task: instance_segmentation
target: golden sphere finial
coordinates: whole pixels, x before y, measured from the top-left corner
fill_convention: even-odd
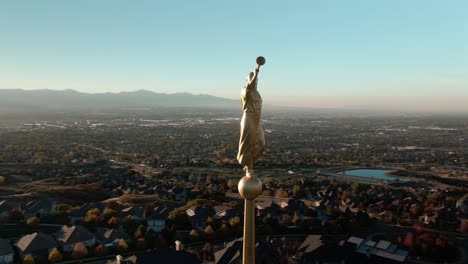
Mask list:
[[[249,200],[253,200],[259,196],[261,194],[262,190],[262,184],[260,180],[250,172],[248,172],[246,176],[245,176],[239,181],[238,188],[240,195],[245,199]]]

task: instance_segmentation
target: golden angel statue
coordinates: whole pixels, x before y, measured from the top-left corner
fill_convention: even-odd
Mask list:
[[[240,134],[239,147],[237,159],[244,169],[248,174],[252,172],[254,162],[259,159],[265,150],[265,141],[263,129],[261,125],[261,121],[262,99],[257,89],[258,77],[260,66],[265,63],[265,59],[262,57],[257,57],[257,66],[254,72],[250,72],[246,77],[247,85],[241,90],[241,98],[243,114],[240,125]]]

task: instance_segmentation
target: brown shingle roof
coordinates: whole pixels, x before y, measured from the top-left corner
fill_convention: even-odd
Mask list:
[[[90,240],[96,237],[85,228],[81,226],[75,226],[69,227],[65,225],[55,233],[56,240],[64,244],[72,244],[76,243]]]
[[[51,236],[47,234],[37,232],[35,233],[24,236],[17,241],[16,245],[18,248],[23,254],[33,252],[39,250],[46,249],[50,249],[57,246],[58,244],[56,240]]]

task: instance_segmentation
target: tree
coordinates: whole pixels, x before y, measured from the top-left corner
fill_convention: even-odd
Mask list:
[[[139,237],[141,238],[137,238],[135,246],[136,250],[145,250],[146,248],[146,242],[144,237]]]
[[[58,204],[55,206],[55,210],[56,214],[64,215],[65,214],[69,214],[73,207],[72,205],[66,204]]]
[[[118,218],[115,216],[111,217],[107,222],[108,226],[111,228],[117,228],[120,222],[119,218]]]
[[[464,234],[467,234],[468,232],[468,219],[461,219],[460,222],[460,229],[459,231]]]
[[[226,224],[222,224],[220,228],[218,230],[217,235],[218,239],[223,240],[228,240],[231,236],[231,231],[227,225]]]
[[[74,247],[71,255],[73,259],[80,259],[85,258],[88,254],[88,250],[84,244],[82,243],[76,243]]]
[[[200,234],[196,229],[192,229],[189,234],[189,238],[191,242],[198,242],[198,241],[200,238]]]
[[[5,177],[4,176],[0,176],[0,185],[3,185],[5,181]]]
[[[95,256],[99,257],[108,255],[109,254],[109,250],[104,246],[102,245],[98,245],[95,249]]]
[[[300,218],[297,212],[296,211],[291,219],[291,223],[295,225],[297,225],[298,221],[299,223]]]
[[[275,195],[276,198],[289,198],[288,192],[283,189],[284,188],[280,188],[276,190]]]
[[[7,221],[10,223],[18,223],[22,221],[24,219],[23,212],[22,210],[17,208],[13,208],[10,212],[7,217]]]
[[[298,185],[296,183],[293,187],[293,194],[296,195],[301,189],[302,188]]]
[[[143,238],[144,236],[145,227],[142,225],[140,225],[136,230],[134,233],[134,238],[136,239]]]
[[[104,221],[108,222],[111,218],[116,216],[117,215],[117,211],[114,210],[109,208],[107,208],[103,211],[102,216],[104,220]]]
[[[214,219],[212,217],[208,216],[206,221],[207,223],[208,224],[213,225],[214,223]]]
[[[128,245],[126,241],[122,239],[120,239],[116,248],[117,253],[121,254],[122,253],[126,252],[128,249]]]
[[[63,256],[59,251],[57,248],[53,248],[53,249],[50,253],[48,257],[49,262],[54,263],[61,262],[63,260]]]
[[[30,254],[29,254],[25,256],[23,260],[23,264],[35,264],[35,260],[33,256]]]
[[[204,230],[204,232],[206,239],[210,240],[215,238],[216,234],[212,226],[211,225],[207,225]]]
[[[354,181],[351,185],[351,188],[356,191],[360,189],[361,185],[359,183],[355,182]]]
[[[94,208],[92,209],[87,212],[87,216],[93,215],[99,218],[101,215],[101,213],[99,209],[98,208]]]
[[[128,216],[122,220],[122,224],[126,231],[130,234],[134,233],[138,227],[138,224],[130,215]]]
[[[35,216],[34,216],[30,218],[28,218],[26,223],[29,227],[33,228],[37,228],[39,226],[40,222],[39,218]]]
[[[403,244],[406,248],[411,249],[413,248],[414,244],[414,239],[415,241],[414,234],[410,232],[408,232],[403,242]]]
[[[233,227],[234,227],[240,224],[240,217],[238,216],[236,216],[234,217],[229,220],[229,224]]]
[[[93,208],[87,212],[87,214],[84,220],[83,221],[83,225],[89,228],[89,227],[93,227],[97,226],[100,220],[100,218],[101,214],[99,209],[97,208]]]
[[[286,213],[285,212],[282,216],[282,221],[283,225],[287,225],[286,226],[290,224],[290,216]]]
[[[328,216],[332,216],[334,212],[333,208],[330,204],[326,206],[326,215]]]

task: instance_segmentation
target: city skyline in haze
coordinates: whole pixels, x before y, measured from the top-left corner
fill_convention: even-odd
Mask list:
[[[45,89],[62,90],[71,89],[87,93],[97,93],[145,90],[162,93],[180,93],[207,94],[237,100],[247,72],[255,67],[255,58],[261,54],[267,61],[260,71],[259,89],[266,104],[289,106],[328,108],[368,108],[449,111],[468,111],[468,19],[465,15],[468,3],[461,1],[405,1],[379,2],[367,0],[337,3],[326,1],[301,1],[290,3],[275,1],[221,3],[217,1],[183,2],[141,1],[137,2],[113,1],[54,1],[0,2],[0,30],[2,37],[0,44],[0,89]]]

